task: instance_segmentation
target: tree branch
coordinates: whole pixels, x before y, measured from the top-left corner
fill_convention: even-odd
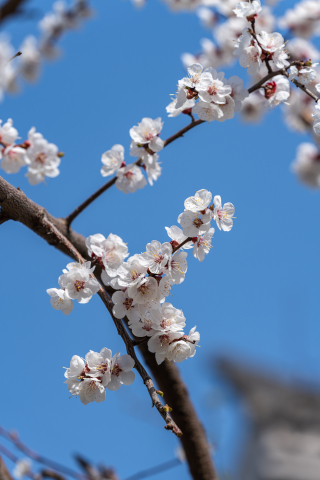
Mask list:
[[[133,343],[121,320],[115,318],[112,311],[114,304],[102,286],[101,285],[98,294],[109,312],[116,327],[118,334],[120,335],[126,346],[127,353],[132,357],[135,363],[134,367],[138,372],[147,388],[147,389],[152,401],[152,406],[155,406],[166,423],[166,429],[171,430],[176,436],[181,437],[182,433],[180,429],[172,419],[161,403],[151,378],[136,356]],[[72,257],[81,263],[86,261],[64,235],[44,216],[41,223],[48,228],[52,234],[54,234],[60,243],[64,244],[69,251]],[[89,275],[95,279],[95,275],[93,273]]]
[[[175,365],[167,361],[157,366],[154,355],[150,353],[146,345],[140,345],[139,348],[159,387],[164,393],[165,400],[173,408],[172,417],[178,423],[184,434],[181,438],[191,473],[195,480],[218,480],[218,476],[213,466],[205,432],[197,416],[185,386]],[[45,215],[50,222],[71,242],[82,256],[89,259],[84,237],[72,230],[68,231],[65,220],[53,217],[42,207],[31,201],[22,191],[17,189],[0,177],[0,205],[2,210],[10,219],[21,222],[35,233],[40,236],[48,243],[69,256],[70,252],[63,244],[57,241],[48,232],[48,228],[41,224],[40,220]]]
[[[1,6],[0,7],[0,24],[6,18],[12,15],[18,14],[22,14],[21,8],[22,4],[27,1],[25,0],[8,0]]]
[[[13,480],[13,478],[9,472],[1,456],[0,457],[0,480]]]
[[[115,184],[117,177],[115,176],[100,188],[83,202],[70,214],[65,218],[66,223],[68,227],[69,227],[75,218],[88,206],[97,198],[108,189]],[[178,138],[181,137],[188,131],[194,127],[205,122],[201,120],[195,121],[192,115],[193,121],[191,123],[166,140],[164,142],[164,147],[166,146]],[[141,163],[141,159],[139,159],[134,163],[138,164]]]

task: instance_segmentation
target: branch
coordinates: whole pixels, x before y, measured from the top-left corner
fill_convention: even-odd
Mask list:
[[[218,480],[218,476],[213,466],[209,448],[204,429],[197,416],[185,385],[180,376],[178,368],[172,363],[165,361],[159,367],[156,362],[154,354],[148,351],[147,345],[140,345],[139,348],[159,387],[163,391],[166,402],[173,408],[172,417],[177,422],[184,433],[181,439],[192,476],[196,480]],[[82,256],[89,259],[84,237],[72,230],[68,231],[65,220],[53,217],[46,210],[29,199],[22,191],[17,189],[0,177],[0,205],[2,210],[10,219],[21,222],[35,233],[40,236],[49,244],[70,256],[69,250],[61,243],[56,241],[45,226],[41,224],[40,219],[45,215],[56,227],[76,248]]]
[[[0,8],[0,23],[6,18],[12,15],[18,14],[22,14],[21,5],[27,0],[7,0]]]
[[[13,480],[13,478],[9,472],[1,456],[0,457],[0,480]]]
[[[181,461],[179,459],[175,458],[176,459],[173,459],[153,467],[139,472],[126,478],[125,480],[139,480],[143,478],[149,477],[157,474],[171,469],[179,465],[181,465]]]
[[[28,457],[37,462],[45,465],[57,471],[62,472],[66,475],[70,476],[78,480],[86,480],[86,477],[84,475],[80,474],[65,466],[43,456],[31,449],[20,440],[17,434],[7,431],[4,427],[0,426],[0,435],[5,438],[13,444],[16,448],[22,452]],[[16,456],[15,459],[10,459],[15,462],[19,459]],[[4,447],[0,446],[3,452]],[[2,452],[6,455],[8,454]]]
[[[135,362],[135,368],[141,377],[147,389],[152,401],[152,405],[156,407],[162,417],[166,421],[166,430],[172,430],[175,435],[179,437],[182,437],[182,432],[172,419],[161,403],[152,380],[138,359],[135,352],[133,343],[121,320],[115,318],[112,311],[114,304],[102,286],[101,285],[98,294],[109,312],[116,327],[118,333],[123,340],[126,346],[127,353],[132,357]],[[47,227],[51,233],[55,235],[59,242],[63,243],[73,257],[82,264],[85,260],[65,236],[44,216],[42,220],[42,224]],[[96,280],[96,278],[93,273],[89,275]]]
[[[75,218],[88,206],[97,198],[108,189],[115,184],[117,177],[114,177],[106,183],[77,207],[74,211],[65,218],[66,223],[68,227],[69,227]],[[164,147],[166,146],[178,138],[181,137],[188,131],[194,127],[205,122],[201,120],[194,121],[193,115],[192,117],[193,119],[191,123],[166,140],[164,142]],[[134,163],[139,164],[141,159],[139,159]]]

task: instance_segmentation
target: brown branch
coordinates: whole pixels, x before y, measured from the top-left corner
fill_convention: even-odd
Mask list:
[[[83,202],[72,212],[68,215],[65,219],[67,226],[70,226],[74,219],[98,197],[112,186],[115,184],[117,177],[115,176],[100,188]],[[166,146],[178,138],[181,137],[188,131],[194,127],[205,122],[201,120],[194,121],[193,115],[191,113],[192,122],[188,125],[175,134],[164,141],[164,147]],[[141,164],[141,159],[139,159],[134,163]]]
[[[176,459],[173,459],[153,467],[146,469],[128,477],[124,480],[138,480],[152,476],[162,472],[167,471],[179,465],[181,465],[181,461],[179,459],[175,458]]]
[[[13,480],[13,478],[9,472],[1,456],[0,457],[0,480]]]
[[[155,406],[166,423],[166,429],[171,430],[176,436],[181,437],[182,433],[180,429],[172,419],[168,412],[166,412],[160,401],[152,380],[138,359],[135,352],[133,343],[121,320],[115,318],[112,311],[114,304],[102,286],[101,285],[98,294],[109,312],[116,327],[118,334],[120,335],[126,346],[127,353],[132,357],[135,363],[134,367],[138,372],[147,388],[147,389],[152,401],[152,405]],[[64,235],[44,216],[41,223],[49,229],[50,233],[54,234],[60,243],[64,244],[69,251],[72,257],[81,263],[86,261]],[[89,275],[95,279],[95,275],[93,273]]]
[[[51,478],[55,480],[66,480],[65,477],[64,477],[58,473],[54,471],[46,469],[44,469],[40,471],[40,479],[43,478]]]
[[[197,416],[185,385],[180,376],[178,368],[172,363],[165,361],[159,367],[156,363],[154,354],[150,353],[145,345],[140,345],[139,348],[159,387],[164,393],[165,400],[173,409],[172,416],[184,433],[181,439],[192,476],[196,480],[219,480],[213,465],[204,429]],[[69,250],[61,243],[56,241],[52,235],[48,235],[48,229],[39,222],[44,215],[51,221],[62,234],[68,238],[82,256],[89,259],[84,237],[72,230],[68,231],[65,220],[53,217],[42,207],[31,201],[22,191],[17,189],[0,177],[0,205],[2,210],[10,219],[21,222],[51,245],[70,256]]]
[[[27,0],[8,0],[1,6],[0,7],[0,23],[6,18],[12,15],[20,14],[22,13],[21,8],[22,4]]]
[[[37,462],[40,463],[74,478],[78,480],[86,480],[85,476],[65,466],[43,456],[31,449],[21,441],[16,433],[11,432],[7,431],[4,427],[0,426],[0,435],[5,438],[13,444],[16,448],[22,452],[28,457]],[[15,457],[16,459],[12,461],[16,462],[19,458]]]

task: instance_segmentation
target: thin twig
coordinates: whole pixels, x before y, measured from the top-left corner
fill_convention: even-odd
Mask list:
[[[98,197],[112,186],[115,184],[117,177],[114,177],[100,188],[83,202],[72,212],[66,217],[65,216],[65,221],[68,227],[69,228],[74,219]],[[205,122],[201,120],[194,121],[194,116],[192,122],[188,125],[166,140],[164,142],[164,147],[166,146],[178,138],[183,136],[186,132],[198,125]],[[135,163],[140,166],[141,163],[141,159],[138,159]]]
[[[105,290],[101,285],[98,294],[109,312],[119,334],[123,340],[126,346],[127,353],[132,357],[135,362],[135,368],[141,377],[147,389],[152,401],[152,403],[157,409],[166,423],[166,429],[171,430],[176,436],[181,437],[182,433],[169,414],[165,410],[157,394],[152,380],[138,359],[135,352],[133,343],[121,320],[115,318],[112,311],[114,304]],[[44,216],[42,220],[42,224],[49,228],[51,233],[55,235],[59,242],[63,243],[67,247],[74,258],[82,264],[86,261],[66,237]],[[91,278],[95,278],[94,274],[90,274]]]
[[[0,8],[0,22],[1,22],[7,17],[17,14],[21,14],[22,12],[21,8],[22,4],[26,2],[26,0],[7,0]]]
[[[189,237],[187,238],[177,246],[173,249],[172,254],[173,254],[181,248],[187,243],[192,240],[192,237]]]
[[[43,456],[31,449],[20,440],[17,434],[7,431],[4,427],[0,426],[0,435],[5,438],[9,441],[18,449],[22,452],[28,457],[35,461],[48,467],[63,473],[74,478],[78,480],[86,480],[87,477],[65,466]]]
[[[22,53],[23,52],[19,51],[17,53],[8,60],[7,64],[17,57],[22,55]]]
[[[138,480],[155,475],[162,472],[169,470],[179,465],[181,465],[181,461],[176,458],[171,460],[150,468],[139,472],[126,478],[125,480]]]

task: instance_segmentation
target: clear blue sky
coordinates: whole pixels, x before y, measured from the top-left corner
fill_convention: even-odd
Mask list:
[[[189,255],[189,267],[185,282],[173,291],[172,303],[185,312],[188,330],[196,324],[202,336],[197,356],[181,364],[182,373],[210,439],[218,444],[217,462],[225,471],[233,467],[233,449],[238,437],[238,406],[225,395],[222,402],[213,402],[220,387],[212,371],[212,359],[219,354],[230,354],[284,373],[318,381],[320,356],[319,291],[319,194],[300,185],[288,169],[298,144],[309,137],[290,133],[283,122],[281,109],[276,109],[257,126],[243,125],[237,117],[231,121],[201,125],[160,153],[164,173],[153,187],[148,186],[132,195],[126,195],[114,188],[103,195],[74,222],[74,228],[85,235],[115,233],[128,243],[130,254],[143,251],[150,240],[168,241],[164,227],[176,224],[185,199],[203,187],[222,196],[223,202],[232,202],[236,209],[235,225],[230,233],[216,231],[211,252],[202,264]],[[28,445],[46,455],[72,466],[72,454],[78,451],[94,462],[114,466],[121,478],[172,458],[178,442],[172,434],[164,430],[162,418],[151,408],[150,399],[139,377],[131,387],[123,387],[117,392],[107,392],[106,402],[85,407],[75,398],[70,399],[63,377],[63,366],[68,366],[72,354],[85,355],[89,349],[98,351],[105,346],[116,352],[126,350],[98,296],[87,305],[76,305],[69,318],[51,308],[45,289],[57,286],[58,277],[69,259],[21,225],[8,222],[0,227],[1,265],[1,319],[2,325],[0,357],[7,377],[3,383],[1,424],[10,429],[17,429]],[[166,138],[188,123],[187,117],[167,118],[165,109],[179,79],[185,75],[179,56],[184,51],[197,52],[200,38],[211,35],[202,29],[196,16],[191,14],[171,14],[163,3],[150,0],[144,10],[136,11],[129,1],[92,1],[96,15],[77,32],[71,32],[59,42],[64,54],[58,62],[45,64],[37,85],[23,85],[21,95],[6,98],[0,107],[1,119],[13,118],[22,138],[33,125],[65,153],[60,176],[36,187],[29,185],[23,173],[3,176],[55,216],[64,216],[105,182],[100,174],[101,154],[117,143],[124,145],[129,163],[129,129],[145,116],[165,119],[162,138]],[[34,8],[35,18],[6,23],[17,49],[26,34],[37,32],[36,22],[51,6],[51,0],[35,0],[28,3]],[[184,465],[166,474],[166,479],[189,478]],[[226,71],[228,76],[235,73],[246,79],[245,70],[235,67]],[[278,9],[282,11],[292,2],[283,0]]]

